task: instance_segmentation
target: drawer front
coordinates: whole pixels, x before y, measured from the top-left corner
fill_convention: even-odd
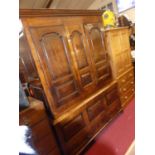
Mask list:
[[[108,122],[108,118],[106,113],[104,113],[100,114],[97,118],[96,116],[95,120],[92,121],[90,125],[90,130],[91,128],[90,132],[93,137],[101,128],[103,128],[104,125]]]
[[[127,84],[125,83],[128,83],[131,79],[135,79],[134,78],[133,68],[131,68],[125,75],[121,76],[118,80],[119,86],[121,87],[125,85]]]
[[[108,106],[112,104],[114,103],[112,102],[114,102],[118,99],[119,99],[118,91],[116,87],[115,89],[110,90],[106,95],[107,100],[107,104]]]
[[[28,125],[30,127],[34,125],[42,120],[46,117],[46,114],[44,109],[42,106],[34,109],[33,108],[28,110],[28,111],[23,112],[25,113],[20,113],[20,117],[19,122],[20,125]]]
[[[133,69],[131,70],[127,73],[127,80],[132,79],[130,78],[134,78],[134,74]]]
[[[100,113],[105,112],[106,109],[105,104],[105,100],[103,95],[101,95],[101,96],[97,98],[92,101],[91,105],[89,105],[89,107],[87,109],[87,114],[90,121],[92,120],[100,114]]]
[[[83,117],[83,115],[81,114],[75,117],[75,118],[71,120],[63,126],[60,126],[61,131],[64,137],[65,142],[66,141],[69,141],[72,137],[73,136],[79,132],[79,131],[85,127],[85,123]]]
[[[128,102],[129,104],[130,99],[134,96],[134,90],[135,92],[134,87],[133,85],[132,87],[130,87],[128,91],[122,95],[121,96],[122,106],[125,106]]]
[[[91,137],[90,136],[86,130],[84,130],[82,131],[76,135],[74,139],[73,139],[68,143],[66,145],[66,155],[74,155],[78,153],[76,152],[80,152],[78,151],[83,147],[84,147],[85,144],[89,141]]]
[[[44,120],[40,122],[31,128],[33,141],[37,141],[36,142],[46,136],[50,134],[51,137],[53,141],[55,141],[54,138],[53,134],[49,125],[49,123],[47,119],[44,119]]]
[[[107,93],[106,97],[107,99],[107,106],[108,104],[107,114],[110,119],[115,115],[116,115],[121,108],[121,104],[120,97],[118,93],[117,87],[114,89],[113,89]]]
[[[125,75],[121,77],[118,81],[120,86],[121,86],[125,85],[127,81],[127,78],[126,73]]]
[[[115,100],[117,101],[113,102],[113,104],[109,106],[107,113],[107,114],[110,120],[112,118],[119,112],[120,108],[120,100]]]
[[[126,92],[128,92],[129,89],[134,88],[134,79],[132,77],[129,81],[128,79],[128,82],[124,85],[121,87],[120,88],[120,92],[123,96]]]

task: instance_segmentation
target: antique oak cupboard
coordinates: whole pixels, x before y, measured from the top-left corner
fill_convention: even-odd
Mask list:
[[[111,65],[110,56],[106,48],[105,34],[103,30],[101,18],[102,13],[101,11],[63,10],[47,10],[41,9],[39,10],[20,10],[20,18],[23,24],[23,30],[27,40],[32,56],[38,77],[37,82],[30,81],[32,93],[36,92],[32,87],[40,87],[46,99],[51,116],[49,119],[54,129],[63,154],[68,155],[72,155],[79,154],[94,138],[104,127],[109,121],[113,119],[115,115],[121,111],[121,103],[117,80],[113,76]]]
[[[122,28],[115,28],[117,29],[108,30],[105,32],[106,48],[108,52],[110,58],[110,62],[112,67],[112,71],[114,79],[117,80],[122,103],[123,108],[125,106],[126,106],[133,97],[134,95],[134,71],[132,63],[131,52],[129,40],[129,29],[126,27]]]

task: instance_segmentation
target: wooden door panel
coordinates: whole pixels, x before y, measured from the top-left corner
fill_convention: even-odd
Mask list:
[[[51,34],[45,34],[41,39],[41,43],[42,47],[46,60],[48,67],[53,81],[54,80],[55,80],[62,77],[63,76],[71,74],[71,71],[68,58],[66,57],[68,56],[66,52],[67,52],[65,48],[65,43],[62,36],[58,33],[54,32],[49,33]]]
[[[97,117],[99,114],[105,111],[104,102],[103,104],[104,98],[101,98],[92,102],[94,103],[90,105],[87,109],[88,116],[90,121]]]
[[[116,66],[117,70],[115,71],[117,71],[117,75],[121,75],[124,71],[124,63],[123,65],[124,57],[123,59],[122,55],[118,55],[114,58],[116,59]]]
[[[86,41],[84,35],[83,28],[79,25],[70,25],[68,26],[67,26],[69,34],[70,46],[73,51],[73,55],[75,62],[74,60],[77,69],[76,71],[78,75],[81,87],[82,87],[82,90],[86,90],[83,88],[89,88],[93,86],[93,81],[94,83],[92,72],[91,61],[90,63],[89,54],[86,45]]]
[[[73,47],[73,48],[75,55],[78,66],[78,69],[81,69],[88,66],[89,65],[87,59],[86,54],[86,50],[84,46],[84,42],[83,37],[81,31],[77,30],[73,30],[75,31],[72,31],[71,36],[70,35],[71,39],[71,40]]]
[[[91,84],[92,84],[93,80],[92,82],[92,76],[90,71],[86,71],[88,72],[80,72],[80,75],[82,87],[85,87]]]
[[[71,139],[73,135],[77,134],[82,129],[86,126],[85,125],[84,119],[82,114],[81,114],[77,116],[76,117],[69,121],[64,125],[60,127],[63,135],[64,136],[64,140],[67,141]]]
[[[97,27],[95,27],[91,29],[90,32],[91,42],[93,53],[92,53],[95,63],[102,61],[106,59],[105,50],[103,40],[101,33],[101,30]]]
[[[112,49],[116,55],[121,53],[121,44],[120,35],[122,35],[118,32],[113,32],[111,36],[111,43]]]
[[[131,63],[131,57],[129,51],[130,50],[126,50],[123,54],[124,59],[124,63],[125,69],[126,69],[130,68],[132,64]]]
[[[96,83],[105,82],[111,75],[110,66],[108,62],[107,57],[105,46],[103,35],[102,30],[101,32],[102,27],[101,27],[100,23],[91,23],[87,24],[84,24],[85,33],[86,33],[90,51],[91,52],[92,62],[94,68],[96,80]]]
[[[124,51],[122,50],[126,50],[130,49],[129,36],[129,34],[127,30],[126,31],[122,31],[120,34],[120,38],[122,43],[121,46],[121,50]]]
[[[34,65],[34,61],[31,54],[29,45],[26,38],[24,34],[22,35],[24,36],[20,37],[19,42],[19,64],[20,62],[19,68],[20,76],[22,73],[25,78],[25,82],[29,82],[30,81],[34,79],[37,79],[38,77],[38,76],[35,64]],[[21,82],[24,82],[22,79],[21,78]]]
[[[45,27],[31,28],[31,32],[33,37],[33,40],[38,50],[39,59],[46,79],[47,79],[47,83],[49,84],[49,89],[50,91],[53,95],[56,107],[59,107],[65,104],[69,101],[78,96],[79,95],[79,91],[76,78],[72,68],[72,64],[69,51],[68,44],[66,39],[66,35],[65,30],[63,25],[60,25],[56,26],[51,26]]]

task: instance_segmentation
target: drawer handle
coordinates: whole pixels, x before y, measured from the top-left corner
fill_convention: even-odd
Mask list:
[[[123,98],[127,99],[129,97],[126,96]]]
[[[131,83],[132,84],[134,84],[133,80]]]
[[[134,92],[134,89],[131,90]]]
[[[128,89],[124,88],[123,87],[123,91],[126,91]]]
[[[125,80],[125,79],[123,79],[122,81],[124,84]]]
[[[129,75],[130,77],[134,75],[130,73]]]

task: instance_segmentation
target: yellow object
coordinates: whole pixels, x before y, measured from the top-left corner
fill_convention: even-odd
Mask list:
[[[116,23],[115,16],[113,12],[109,10],[108,10],[104,12],[102,16],[103,23],[104,27],[115,27]]]

